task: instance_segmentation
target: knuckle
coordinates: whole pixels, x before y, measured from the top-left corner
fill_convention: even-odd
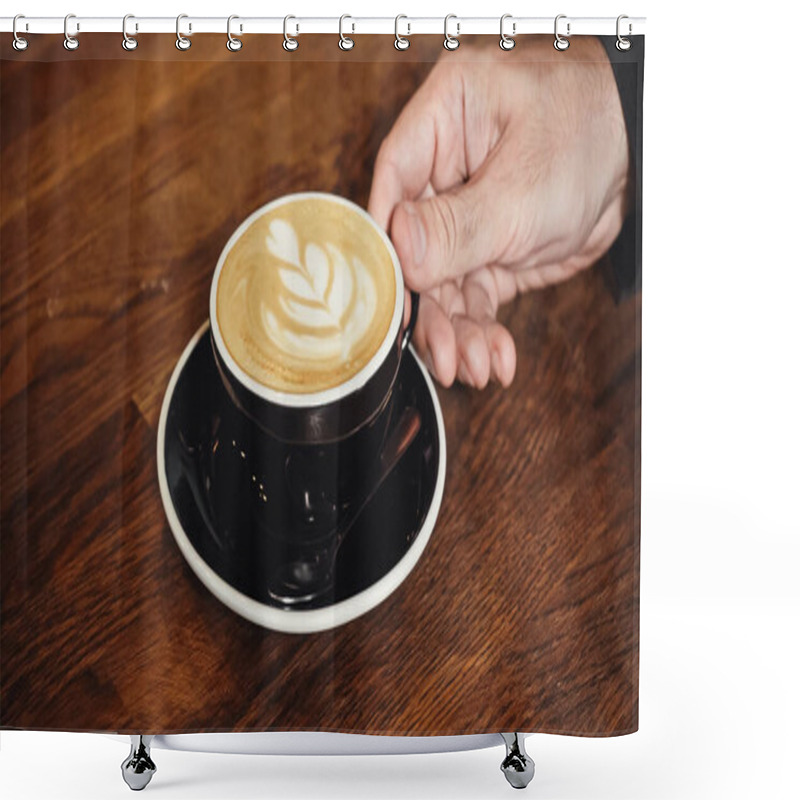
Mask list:
[[[452,262],[456,252],[458,231],[458,221],[451,196],[441,196],[433,205],[436,221],[436,226],[439,231],[439,243],[444,259],[448,262]]]
[[[457,225],[457,242],[461,248],[469,247],[477,238],[479,224],[479,212],[477,204],[468,199],[459,198],[457,202],[457,207],[455,215],[455,221]]]

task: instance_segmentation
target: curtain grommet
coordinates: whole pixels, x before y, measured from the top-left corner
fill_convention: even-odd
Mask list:
[[[130,36],[127,32],[127,23],[129,19],[135,19],[134,14],[127,14],[123,17],[122,26],[122,39],[121,46],[127,51],[132,51],[136,49],[138,45],[138,41],[134,36]],[[135,27],[135,30],[138,30],[138,23]]]
[[[77,18],[75,14],[70,13],[65,16],[64,21],[64,40],[63,45],[66,50],[73,51],[77,49],[79,45],[77,37],[69,34],[68,29],[69,20]],[[76,23],[76,32],[79,32],[79,23]]]
[[[289,35],[288,30],[288,22],[291,20],[296,20],[296,17],[292,15],[287,15],[284,19],[283,30],[284,40],[282,44],[285,51],[290,52],[294,52],[299,47],[299,43],[298,39]],[[297,30],[299,34],[299,26],[296,27]]]
[[[12,45],[15,50],[19,52],[25,51],[28,48],[29,44],[28,40],[18,35],[17,26],[18,20],[26,18],[23,14],[18,14],[13,17],[12,28],[13,38]],[[26,27],[27,29],[27,22]]]
[[[516,43],[513,37],[516,35],[516,24],[513,20],[513,15],[509,14],[503,14],[500,20],[500,34],[499,47],[505,51],[509,51],[513,49]],[[506,34],[504,30],[505,19],[512,19],[512,31],[510,35]]]
[[[630,39],[622,36],[621,33],[621,24],[622,20],[629,20],[627,15],[621,15],[617,17],[616,30],[617,40],[615,44],[618,51],[625,52],[631,48],[631,43]],[[628,36],[630,36],[632,32],[632,24],[628,21]]]
[[[570,45],[568,38],[563,37],[559,32],[559,21],[568,17],[564,14],[560,14],[555,17],[554,26],[554,45],[555,49],[564,52]],[[569,20],[566,25],[566,37],[571,36],[571,26]]]
[[[242,40],[234,36],[231,31],[231,24],[234,19],[239,19],[239,16],[235,15],[231,15],[228,17],[227,28],[227,38],[226,47],[231,52],[237,52],[241,50],[243,46]]]
[[[179,14],[176,19],[176,48],[181,51],[187,51],[191,46],[191,40],[183,35],[181,32],[180,27],[181,20],[188,18],[188,14]],[[191,35],[191,23],[189,23],[189,32]]]
[[[345,14],[340,17],[339,24],[339,41],[338,45],[341,50],[346,51],[352,50],[355,44],[353,39],[343,34],[343,24],[346,19],[354,19],[349,14]],[[353,22],[351,33],[355,31],[355,26]]]
[[[394,47],[399,51],[406,51],[410,46],[410,39],[404,37],[399,34],[399,21],[402,19],[409,19],[406,15],[402,14],[395,17],[395,38]],[[408,31],[406,36],[410,36],[410,23],[407,23]]]
[[[460,22],[459,22],[456,14],[447,14],[444,20],[444,40],[443,45],[446,50],[450,51],[454,51],[459,48],[460,43],[458,37],[460,34]],[[448,30],[448,24],[451,19],[456,19],[456,32],[455,36],[451,36]]]

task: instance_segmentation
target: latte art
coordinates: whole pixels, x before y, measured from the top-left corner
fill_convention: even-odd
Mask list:
[[[281,391],[303,393],[318,392],[342,383],[359,372],[376,352],[387,335],[394,311],[396,295],[394,263],[383,239],[371,223],[351,207],[314,195],[280,204],[254,220],[230,249],[220,272],[217,293],[217,321],[227,349],[240,368],[264,386]]]
[[[347,361],[356,345],[366,333],[376,312],[377,294],[374,280],[357,255],[348,260],[334,244],[307,244],[304,254],[300,254],[297,236],[291,224],[277,218],[270,225],[270,231],[266,239],[267,250],[282,264],[277,267],[283,290],[277,295],[280,307],[284,313],[280,319],[262,298],[260,306],[265,332],[276,346],[290,356],[300,359],[332,358]]]

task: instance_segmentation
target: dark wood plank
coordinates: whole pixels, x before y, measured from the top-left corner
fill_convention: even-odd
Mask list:
[[[0,41],[0,508],[1,512],[0,727],[70,730],[171,731],[318,729],[421,735],[518,730],[598,735],[630,732],[637,727],[638,631],[639,297],[614,305],[598,266],[563,285],[522,297],[502,312],[519,345],[518,374],[511,389],[440,389],[449,451],[445,495],[438,524],[420,562],[400,588],[373,611],[335,630],[301,637],[265,631],[226,610],[196,580],[173,542],[158,496],[154,434],[166,383],[178,356],[207,313],[209,284],[217,255],[239,221],[259,205],[283,193],[309,188],[337,192],[366,205],[376,148],[441,51],[439,37],[415,38],[412,51],[398,55],[385,38],[360,37],[353,53],[341,54],[329,37],[304,37],[302,59],[285,54],[273,36],[249,40],[241,54],[228,54],[218,37],[197,37],[188,53],[177,53],[171,36],[150,37],[134,54],[123,53],[116,35],[83,39],[78,58],[64,51],[57,37],[37,37],[26,55]]]

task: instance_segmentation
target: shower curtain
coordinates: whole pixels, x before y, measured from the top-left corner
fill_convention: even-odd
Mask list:
[[[30,35],[27,51],[16,51],[5,33],[0,44],[0,254],[2,582],[0,728],[116,732],[317,731],[420,736],[515,731],[601,736],[631,733],[638,725],[642,36],[626,52],[615,48],[616,37],[574,37],[562,52],[549,36],[519,36],[513,49],[500,49],[496,37],[461,37],[458,49],[443,49],[441,36],[412,36],[408,49],[393,48],[391,37],[355,35],[348,51],[329,35],[305,35],[293,51],[274,35],[245,37],[242,49],[226,49],[224,35],[196,34],[184,51],[169,34],[143,35],[135,51],[121,48],[119,34],[83,34],[75,51],[58,36]],[[300,221],[286,240],[284,218],[263,211],[301,193],[341,210],[359,231],[353,260],[369,261],[364,237],[385,233],[386,264],[398,263],[398,341],[411,334],[375,413],[319,442],[296,441],[259,420],[249,402],[296,416],[287,393],[254,390],[242,401],[243,378],[228,376],[215,337],[210,292],[224,250],[262,211],[265,228],[253,234],[266,265],[269,246],[286,260],[310,234]],[[282,307],[308,335],[318,305],[332,296],[338,255],[330,248],[321,284],[311,271],[313,241],[294,269],[318,295],[306,297],[299,282]],[[346,398],[325,397],[335,425],[344,426]],[[316,412],[301,408],[300,431]]]

